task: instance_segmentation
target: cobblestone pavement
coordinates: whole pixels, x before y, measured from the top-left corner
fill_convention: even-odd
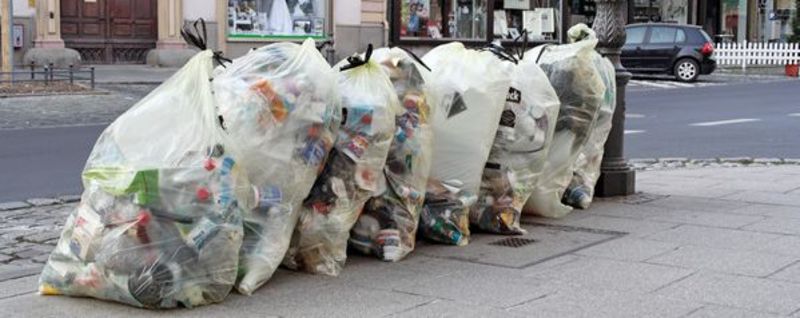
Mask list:
[[[77,203],[64,203],[59,202],[53,205],[35,206],[26,208],[2,211],[4,206],[0,206],[0,280],[2,280],[4,272],[10,272],[21,269],[25,274],[29,271],[37,271],[45,263],[50,252],[54,247],[59,237],[64,222]]]
[[[97,87],[102,94],[86,95],[69,95],[22,97],[0,98],[0,129],[18,129],[42,127],[107,124],[133,105],[157,86],[153,84],[126,85],[120,84],[102,84]]]

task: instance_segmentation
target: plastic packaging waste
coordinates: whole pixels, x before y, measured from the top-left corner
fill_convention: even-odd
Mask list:
[[[421,60],[432,69],[431,84],[433,107],[438,110],[433,117],[434,145],[430,177],[434,184],[448,183],[452,185],[458,184],[456,192],[476,195],[480,188],[482,172],[490,153],[498,127],[511,81],[510,69],[506,67],[491,52],[470,50],[457,41],[436,47],[425,55]],[[421,234],[430,240],[453,244],[453,240],[438,240],[447,233],[432,234],[442,228],[430,229],[422,228],[432,226],[432,222],[420,222]],[[421,217],[422,221],[448,218],[440,215],[426,215],[427,213],[454,212],[450,209],[424,208]],[[453,223],[463,227],[458,230],[465,235],[458,240],[462,244],[468,243],[469,205],[464,213],[464,218],[468,221]],[[465,200],[471,204],[476,204],[477,200]]]
[[[470,213],[470,222],[483,231],[502,234],[522,234],[526,231],[519,226],[523,207],[530,196],[542,172],[552,140],[559,109],[559,100],[546,75],[534,60],[519,60],[518,56],[502,51],[499,56],[508,56],[503,63],[512,69],[511,84],[505,101],[505,105],[489,158],[483,172],[478,202]]]
[[[596,53],[594,49],[598,41],[594,32],[582,23],[571,28],[568,32],[571,43],[563,45],[542,45],[526,52],[524,59],[529,59],[537,62],[548,76],[551,84],[558,94],[561,103],[553,140],[548,156],[544,172],[524,208],[524,212],[554,218],[564,217],[573,209],[561,203],[561,199],[572,179],[575,162],[589,139],[605,94],[605,86],[598,70],[594,67],[593,60]]]
[[[600,174],[600,167],[604,152],[604,146],[612,127],[612,119],[616,104],[616,93],[615,70],[610,61],[599,55],[593,55],[593,64],[600,74],[605,86],[605,91],[595,126],[592,130],[590,138],[579,155],[576,161],[572,180],[563,197],[565,203],[576,208],[587,209],[592,201],[595,186]]]
[[[340,119],[340,100],[335,82],[337,76],[316,48],[313,40],[308,39],[301,45],[290,43],[277,43],[258,48],[235,60],[224,69],[219,69],[214,80],[215,96],[226,131],[233,141],[230,148],[247,172],[250,180],[257,188],[257,207],[244,214],[245,235],[241,253],[241,271],[237,289],[244,294],[250,294],[268,280],[281,263],[287,250],[298,219],[303,201],[310,191],[333,144]]]
[[[477,196],[470,192],[461,190],[464,184],[457,180],[453,180],[442,182],[434,179],[430,179],[427,186],[426,195],[419,225],[419,235],[433,242],[462,246],[467,245],[470,237],[469,218],[470,207],[477,203]]]
[[[297,227],[284,263],[288,267],[314,273],[335,276],[339,274],[346,260],[346,251],[350,231],[357,220],[365,202],[383,187],[383,169],[395,130],[395,116],[401,109],[393,86],[382,67],[370,58],[371,47],[364,56],[352,57],[337,64],[334,69],[342,71],[338,73],[338,88],[342,96],[343,106],[343,121],[333,148],[325,166],[305,201]]]
[[[420,213],[424,199],[426,184],[430,170],[433,135],[430,119],[433,111],[429,104],[429,90],[427,83],[431,74],[426,66],[402,49],[396,48],[382,48],[373,51],[372,60],[379,64],[387,74],[392,82],[397,96],[403,108],[395,119],[396,127],[383,172],[385,187],[380,187],[378,193],[367,201],[361,214],[350,235],[350,246],[364,254],[373,254],[385,261],[399,261],[414,249]]]
[[[82,175],[84,190],[80,204],[67,220],[59,241],[42,272],[39,291],[46,295],[58,294],[99,298],[149,308],[191,307],[221,301],[229,292],[235,282],[242,236],[241,210],[252,205],[252,188],[225,147],[227,143],[216,118],[209,79],[212,71],[212,51],[201,51],[178,72],[108,126],[95,144]]]

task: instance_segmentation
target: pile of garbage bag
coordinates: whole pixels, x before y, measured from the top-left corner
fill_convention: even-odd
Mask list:
[[[614,66],[594,51],[598,39],[586,25],[579,25],[569,29],[570,44],[542,46],[514,53],[495,45],[476,50],[455,42],[438,46],[421,58],[401,48],[380,48],[351,56],[331,68],[310,39],[301,43],[276,43],[254,49],[234,61],[206,49],[204,36],[182,32],[187,41],[201,49],[184,67],[108,126],[96,142],[82,174],[84,190],[80,203],[68,218],[59,241],[42,272],[39,285],[41,294],[94,297],[147,308],[193,307],[222,301],[232,289],[249,296],[267,282],[279,267],[336,277],[345,265],[348,248],[387,261],[400,261],[414,250],[418,237],[436,243],[462,246],[469,243],[471,229],[505,235],[525,234],[520,221],[525,213],[557,218],[590,204],[617,101]]]

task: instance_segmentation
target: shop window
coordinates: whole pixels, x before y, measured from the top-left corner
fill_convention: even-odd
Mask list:
[[[400,15],[400,39],[407,39],[482,39],[486,38],[487,10],[487,0],[401,0]]]
[[[560,32],[559,21],[561,14],[561,0],[500,0],[494,2],[494,21],[493,29],[495,38],[512,40],[518,38],[523,31],[527,31],[528,39],[532,41],[558,41]]]
[[[459,41],[474,45],[481,45],[495,39],[500,39],[510,44],[522,34],[523,30],[527,31],[529,41],[533,43],[542,42],[558,42],[561,37],[563,19],[562,0],[392,0],[390,14],[392,41],[396,44],[407,44],[424,43],[431,46],[440,42]]]
[[[628,28],[626,31],[627,40],[626,38],[626,44],[640,44],[644,43],[645,34],[646,32],[646,28],[644,27],[635,27],[631,28]]]
[[[650,38],[649,44],[666,44],[675,42],[676,34],[676,28],[668,27],[651,27]]]
[[[262,38],[266,39],[275,38],[326,38],[326,27],[328,12],[328,4],[331,0],[228,0],[227,15],[228,37],[232,39],[241,38]]]

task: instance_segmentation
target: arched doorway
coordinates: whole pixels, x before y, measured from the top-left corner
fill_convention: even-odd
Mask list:
[[[61,34],[66,47],[74,49],[79,52],[84,63],[144,63],[148,51],[156,46],[157,34],[157,0],[60,0],[61,22]]]

